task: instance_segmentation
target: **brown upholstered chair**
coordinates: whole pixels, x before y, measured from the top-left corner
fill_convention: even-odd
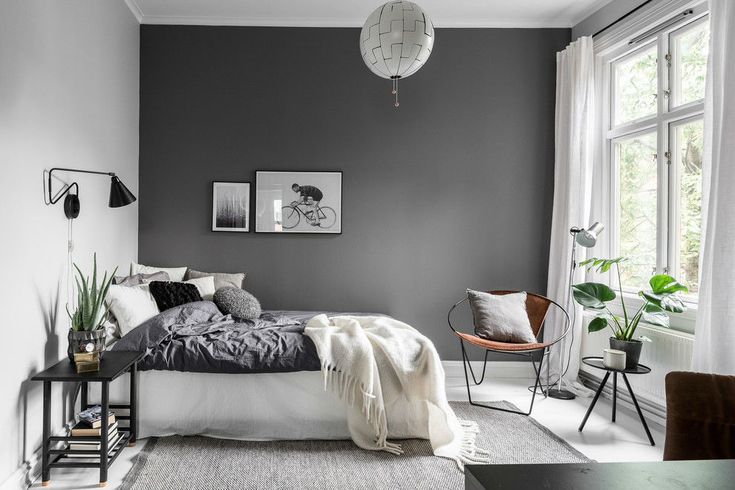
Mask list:
[[[669,372],[665,379],[667,404],[666,438],[663,460],[730,459],[735,459],[735,376],[729,376],[688,372]]]
[[[537,294],[527,292],[526,308],[530,323],[537,342],[531,343],[512,343],[500,342],[484,339],[473,334],[457,331],[452,324],[452,315],[459,306],[469,301],[466,297],[454,304],[448,313],[447,320],[452,331],[459,338],[463,360],[463,364],[469,403],[480,407],[525,415],[530,415],[539,385],[542,365],[549,348],[564,338],[570,329],[570,320],[566,310],[553,300]],[[527,412],[506,409],[477,403],[472,401],[468,372],[468,368],[475,386],[482,383],[485,376],[489,352],[526,357],[531,361],[536,375],[530,406]],[[542,341],[545,320],[549,310],[552,306],[558,308],[565,318],[565,326],[561,335],[557,338],[550,341]],[[485,349],[484,363],[481,377],[478,381],[473,370],[465,349],[465,343]],[[496,295],[502,295],[520,292],[508,290],[487,291]],[[546,397],[546,391],[543,392]]]

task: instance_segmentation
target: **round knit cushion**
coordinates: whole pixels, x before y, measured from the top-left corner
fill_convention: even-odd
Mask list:
[[[214,294],[213,301],[224,314],[231,314],[234,318],[251,320],[259,318],[261,314],[261,307],[259,301],[251,294],[243,289],[232,287],[225,287],[217,290]]]

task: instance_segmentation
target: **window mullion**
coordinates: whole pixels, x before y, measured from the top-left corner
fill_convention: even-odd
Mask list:
[[[668,36],[663,33],[658,36],[657,42],[658,46],[658,118],[656,127],[658,155],[657,162],[658,185],[657,214],[657,248],[656,273],[662,273],[668,270],[669,218],[669,166],[667,157],[669,146],[667,135],[668,129],[664,119],[669,110],[670,105],[669,78],[669,68],[666,58],[668,51]]]
[[[679,243],[680,229],[679,216],[680,208],[678,200],[679,198],[680,178],[677,165],[673,162],[675,145],[678,145],[672,123],[667,123],[666,128],[667,132],[666,139],[668,146],[669,158],[668,163],[669,187],[669,217],[668,222],[669,230],[668,234],[669,242],[667,249],[668,257],[668,273],[675,276],[679,268],[678,260],[680,244]]]

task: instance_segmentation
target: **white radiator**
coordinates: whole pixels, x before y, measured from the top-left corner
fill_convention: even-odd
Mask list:
[[[652,369],[651,373],[644,375],[629,375],[628,377],[636,396],[642,407],[658,417],[665,417],[666,396],[665,391],[665,375],[671,371],[682,371],[690,370],[693,350],[694,336],[690,334],[668,329],[640,325],[636,333],[650,338],[653,341],[644,343],[640,362]],[[582,343],[582,356],[601,356],[603,349],[609,347],[609,337],[603,334],[588,334],[584,333]],[[591,376],[600,380],[604,374],[602,371],[582,365],[582,377],[588,381]],[[619,393],[622,398],[628,399],[624,383],[619,383]],[[611,388],[611,382],[606,388]]]

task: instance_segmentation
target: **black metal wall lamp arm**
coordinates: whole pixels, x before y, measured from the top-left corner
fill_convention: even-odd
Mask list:
[[[62,197],[66,195],[64,202],[64,211],[67,218],[72,219],[78,217],[80,211],[79,192],[79,187],[76,181],[68,185],[54,197],[52,190],[52,175],[54,171],[81,173],[104,175],[111,177],[111,181],[109,201],[109,207],[121,207],[130,204],[137,199],[113,172],[106,172],[56,167],[49,170],[48,175],[48,197],[50,205],[56,204]],[[74,194],[71,192],[73,187],[75,190]]]

